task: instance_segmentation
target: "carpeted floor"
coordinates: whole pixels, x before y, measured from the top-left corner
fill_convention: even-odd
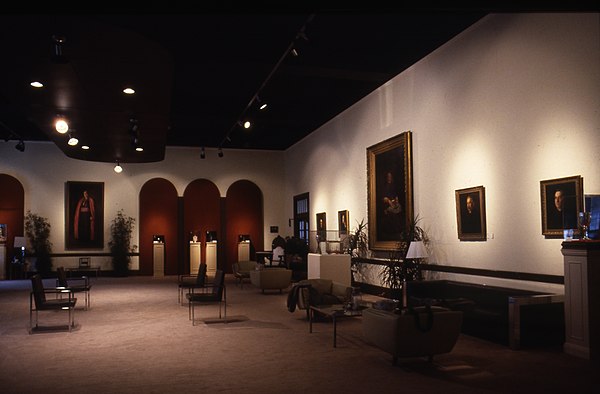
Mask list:
[[[600,368],[598,364],[563,354],[560,348],[523,349],[518,351],[473,337],[462,335],[452,353],[437,356],[431,365],[424,359],[401,359],[394,367],[390,356],[366,343],[362,336],[360,317],[339,321],[337,348],[332,347],[332,323],[323,321],[314,324],[314,332],[310,335],[304,311],[289,312],[286,307],[287,293],[263,293],[246,283],[243,289],[235,285],[232,277],[227,277],[227,323],[218,320],[218,308],[215,304],[196,308],[198,322],[194,327],[188,319],[188,308],[177,303],[177,277],[157,279],[148,277],[92,278],[91,308],[85,312],[82,301],[74,314],[77,326],[73,332],[51,331],[28,334],[30,281],[0,281],[0,393],[182,393],[230,393],[399,393],[591,393],[600,388]],[[65,312],[40,312],[40,324],[64,324],[67,320]],[[46,285],[53,285],[54,281],[47,278]]]

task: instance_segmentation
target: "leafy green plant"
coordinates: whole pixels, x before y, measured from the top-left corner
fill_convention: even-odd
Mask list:
[[[135,219],[129,216],[124,214],[123,210],[119,210],[116,215],[111,224],[111,238],[109,242],[109,246],[112,257],[113,271],[116,276],[127,276],[129,272],[129,268],[131,260],[131,253],[138,247],[135,245],[131,246],[132,233],[135,223]]]
[[[52,243],[49,241],[51,226],[47,218],[43,217],[28,210],[25,217],[25,233],[29,241],[32,251],[36,258],[36,271],[43,277],[48,277],[52,270],[52,260],[51,256],[52,250]]]
[[[393,294],[402,288],[404,281],[421,280],[421,269],[419,260],[405,258],[409,246],[412,241],[423,241],[426,246],[429,242],[428,235],[424,229],[418,225],[421,219],[417,215],[409,224],[405,232],[401,233],[401,239],[398,243],[398,247],[389,253],[388,262],[384,265],[380,274],[380,278],[383,284],[389,288]]]
[[[348,249],[351,257],[363,257],[366,255],[368,248],[367,223],[365,223],[363,218],[360,223],[357,220],[357,225],[351,234],[347,237],[348,241]]]

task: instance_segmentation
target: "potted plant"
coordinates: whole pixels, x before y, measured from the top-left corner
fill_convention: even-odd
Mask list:
[[[131,246],[131,240],[133,228],[135,223],[135,219],[124,214],[123,210],[119,210],[116,215],[111,224],[111,238],[109,242],[109,246],[112,257],[113,271],[114,275],[119,276],[127,276],[129,272],[129,267],[131,259],[131,253],[136,249],[135,245]]]
[[[43,217],[28,210],[25,219],[25,232],[33,252],[36,258],[36,271],[43,277],[48,277],[52,270],[52,261],[51,257],[52,249],[52,244],[49,240],[51,226],[47,218]]]
[[[428,235],[423,228],[418,225],[421,219],[417,216],[409,224],[406,231],[402,232],[401,239],[398,243],[398,247],[394,250],[390,251],[388,261],[383,267],[380,273],[380,277],[382,284],[389,288],[389,297],[395,299],[400,299],[405,281],[417,280],[421,280],[421,270],[419,260],[407,259],[405,257],[409,246],[412,241],[422,241],[427,245],[429,241]]]

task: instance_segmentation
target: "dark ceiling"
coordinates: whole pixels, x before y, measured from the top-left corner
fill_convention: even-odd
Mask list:
[[[0,63],[0,136],[9,141],[53,141],[67,156],[78,159],[107,162],[153,162],[163,160],[165,146],[181,146],[279,150],[286,149],[443,44],[484,16],[486,12],[452,12],[342,13],[239,14],[225,13],[200,14],[54,15],[0,15],[3,59]],[[53,131],[53,120],[58,115],[65,115],[80,143],[78,147],[68,147],[66,136]],[[136,133],[144,152],[135,152],[131,142]],[[247,117],[253,119],[253,126],[247,130],[237,124]],[[137,93],[129,97],[121,92],[126,85],[132,85]],[[29,86],[31,80],[40,80],[45,86],[38,90]],[[256,108],[259,101],[268,103],[267,109],[259,112]],[[138,122],[137,133],[131,129],[131,118]],[[92,149],[82,151],[81,144],[88,144]],[[64,43],[56,42],[56,37],[64,37]]]

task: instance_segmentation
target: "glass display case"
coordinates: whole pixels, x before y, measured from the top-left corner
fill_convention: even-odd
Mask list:
[[[340,234],[338,230],[328,230],[324,231],[309,231],[309,253],[328,254],[348,254],[349,242],[348,234]]]

